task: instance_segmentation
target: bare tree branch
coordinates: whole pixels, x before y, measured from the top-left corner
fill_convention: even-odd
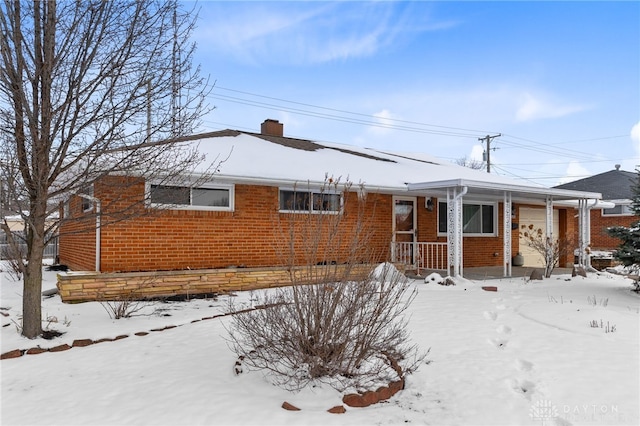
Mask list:
[[[41,333],[40,297],[42,253],[49,237],[59,227],[60,219],[55,215],[60,201],[109,175],[132,174],[161,182],[178,180],[194,182],[190,174],[205,159],[194,149],[185,149],[178,143],[156,143],[160,141],[173,141],[192,132],[205,112],[206,82],[191,64],[195,45],[188,41],[195,24],[195,14],[179,7],[177,0],[163,1],[149,0],[79,1],[73,2],[0,0],[0,175],[11,212],[21,215],[25,223],[27,249],[24,273],[23,335],[33,338]],[[110,200],[111,220],[122,220],[132,214],[140,214],[141,209],[123,208],[122,200]],[[203,180],[207,175],[206,166],[200,176]]]

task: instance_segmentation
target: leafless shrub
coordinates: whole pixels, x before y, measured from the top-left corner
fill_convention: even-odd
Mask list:
[[[372,274],[362,280],[287,287],[265,294],[260,302],[268,308],[247,311],[233,316],[229,332],[231,347],[249,367],[270,372],[275,383],[289,389],[299,389],[316,380],[325,381],[340,390],[353,386],[364,388],[398,379],[398,373],[393,367],[393,362],[400,363],[403,373],[411,373],[425,357],[415,345],[410,344],[405,314],[417,291],[401,273],[392,274],[393,266],[385,263],[383,277]]]
[[[607,320],[606,325],[602,319],[598,322],[597,320],[591,320],[589,324],[591,328],[602,328],[605,332],[606,333],[612,333],[616,331],[616,325],[614,324],[610,324]]]
[[[486,165],[484,161],[473,159],[467,156],[463,156],[454,160],[453,163],[462,166],[467,167],[474,170],[486,170]]]
[[[24,253],[19,247],[15,246],[7,245],[3,250],[0,256],[0,258],[5,259],[5,263],[9,266],[6,271],[9,275],[14,281],[21,281],[23,273],[24,265]]]
[[[372,272],[372,265],[379,259],[368,245],[373,234],[367,224],[364,205],[365,197],[359,195],[357,208],[352,204],[343,203],[340,213],[319,211],[314,214],[298,214],[291,218],[280,239],[284,263],[289,269],[292,286],[274,289],[258,297],[258,304],[265,308],[244,310],[231,307],[237,314],[233,316],[228,330],[230,347],[247,367],[262,370],[278,385],[291,390],[300,389],[315,381],[325,382],[339,390],[353,387],[366,389],[398,379],[398,375],[413,372],[426,356],[409,339],[406,311],[418,291],[391,263],[382,263]],[[335,181],[326,179],[326,187],[337,188]],[[371,265],[364,274],[362,265]],[[364,194],[360,187],[357,193]],[[347,184],[344,190],[352,188]]]
[[[527,245],[533,249],[542,256],[544,264],[544,277],[549,278],[552,272],[559,262],[560,258],[571,252],[574,245],[572,240],[567,236],[562,239],[555,239],[548,237],[542,228],[536,228],[531,224],[529,225],[521,225],[520,236],[524,237]]]
[[[8,266],[7,271],[12,279],[16,281],[21,281],[25,267],[26,250],[26,246],[23,244],[24,240],[19,232],[12,232],[9,227],[5,219],[0,224],[0,226],[6,233],[2,235],[1,239],[6,243],[2,245],[2,252],[0,252],[0,259],[4,259]]]
[[[151,304],[153,302],[140,300],[131,295],[119,297],[117,300],[100,302],[101,306],[105,309],[111,319],[129,318]]]
[[[594,307],[596,307],[598,304],[603,307],[607,307],[608,303],[608,298],[602,298],[598,301],[596,296],[594,294],[593,297],[589,296],[587,296],[587,300],[588,304]]]
[[[143,288],[150,287],[158,280],[157,275],[151,274],[145,278],[139,283],[137,288],[123,292],[112,300],[100,302],[102,306],[109,315],[111,319],[129,318],[143,309],[156,303],[156,301],[144,296]],[[101,294],[97,295],[101,298]]]

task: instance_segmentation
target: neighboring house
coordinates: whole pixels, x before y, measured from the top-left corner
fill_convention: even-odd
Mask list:
[[[464,267],[503,266],[505,276],[511,275],[512,258],[521,250],[517,228],[523,214],[543,219],[543,224],[557,238],[575,234],[584,223],[574,221],[576,200],[581,200],[581,211],[586,211],[587,200],[600,199],[600,193],[529,186],[508,178],[463,167],[423,154],[406,154],[285,137],[282,124],[274,120],[265,120],[259,133],[225,130],[185,138],[181,143],[197,147],[209,159],[226,158],[211,181],[192,188],[158,184],[144,180],[144,176],[110,176],[94,184],[90,194],[105,206],[116,191],[126,191],[117,185],[125,179],[137,184],[125,186],[132,199],[141,199],[149,193],[152,205],[165,208],[152,215],[102,226],[96,231],[96,222],[62,221],[59,260],[74,270],[110,272],[157,271],[238,267],[259,268],[283,265],[276,246],[288,234],[281,229],[291,216],[311,215],[318,212],[350,215],[344,226],[352,226],[359,199],[366,195],[366,221],[372,233],[371,250],[378,255],[373,261],[393,260],[410,268],[443,270],[453,276],[462,276]],[[72,197],[64,209],[64,219],[81,217],[93,205],[78,197]],[[354,185],[347,191],[339,187],[332,191],[323,190],[326,178],[352,181]],[[345,258],[342,252],[316,261],[340,263]],[[573,263],[573,257],[567,256],[561,260],[563,266]]]
[[[27,246],[23,239],[25,235],[25,223],[23,217],[18,214],[0,216],[0,222],[7,225],[10,232],[16,236],[16,240],[18,243],[20,252],[26,255]],[[15,252],[11,250],[8,242],[7,235],[4,230],[0,230],[0,259],[10,259]],[[54,233],[54,238],[45,247],[43,257],[56,259],[58,251],[58,241]],[[57,214],[55,214],[52,220],[57,218]],[[50,226],[52,222],[47,222],[47,226]]]
[[[609,205],[599,209],[597,205],[592,207],[590,213],[590,249],[594,252],[609,252],[615,250],[620,244],[620,240],[608,235],[607,228],[615,226],[629,226],[637,220],[631,207],[633,196],[633,186],[638,180],[638,173],[620,170],[620,165],[616,164],[615,169],[579,180],[556,186],[555,188],[568,190],[589,191],[601,193],[602,201],[615,204],[614,208]]]

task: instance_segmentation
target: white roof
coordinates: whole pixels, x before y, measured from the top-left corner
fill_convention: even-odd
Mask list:
[[[470,188],[469,194],[501,194],[508,190],[526,197],[541,198],[550,194],[554,199],[601,198],[599,193],[555,189],[523,184],[517,180],[464,167],[421,153],[404,153],[375,150],[361,147],[227,130],[189,137],[188,143],[197,145],[198,150],[206,155],[205,166],[217,161],[224,160],[218,167],[217,179],[277,185],[301,183],[322,184],[326,176],[363,184],[368,191],[401,193],[410,191],[433,194],[446,192],[446,188],[465,186]]]

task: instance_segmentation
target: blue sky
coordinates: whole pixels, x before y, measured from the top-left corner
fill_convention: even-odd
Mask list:
[[[215,84],[208,101],[216,108],[204,118],[202,131],[230,128],[257,132],[266,117],[282,121],[286,136],[408,152],[424,152],[452,161],[463,157],[481,159],[484,147],[477,138],[502,133],[491,142],[491,172],[549,186],[613,169],[615,163],[632,172],[640,163],[640,2],[384,2],[287,2],[199,2],[200,16],[194,38],[198,46],[195,60]]]

